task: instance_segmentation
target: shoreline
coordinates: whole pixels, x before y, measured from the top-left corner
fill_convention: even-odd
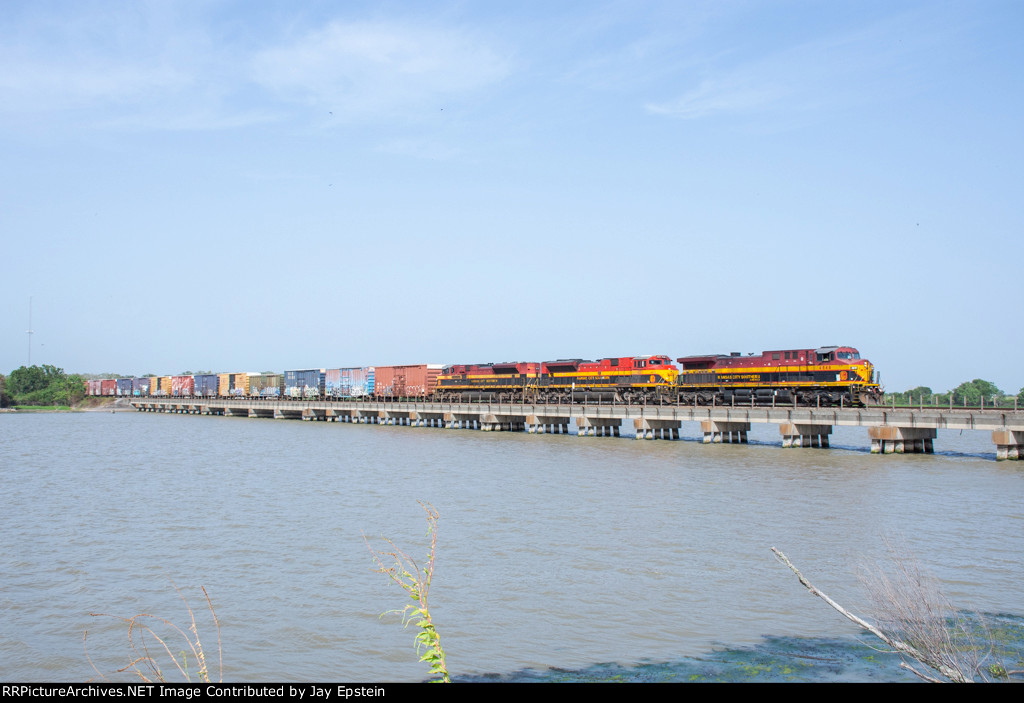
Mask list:
[[[65,413],[100,412],[117,412],[136,411],[125,398],[105,398],[98,401],[89,400],[72,407],[64,406],[28,406],[0,408],[0,413],[18,414]]]

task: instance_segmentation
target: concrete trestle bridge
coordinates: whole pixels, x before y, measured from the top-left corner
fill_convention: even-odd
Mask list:
[[[570,422],[575,421],[578,436],[619,436],[624,422],[631,422],[637,439],[679,439],[682,422],[701,422],[704,443],[745,443],[752,423],[777,424],[783,447],[828,447],[833,426],[860,426],[868,429],[872,453],[933,453],[933,443],[938,429],[991,431],[997,459],[1024,459],[1024,411],[1005,409],[966,410],[929,407],[910,409],[877,407],[861,408],[756,407],[597,404],[465,403],[441,403],[406,401],[382,402],[284,399],[134,398],[129,401],[138,411],[145,411],[447,428],[477,429],[485,431],[525,431],[535,434],[568,434]]]

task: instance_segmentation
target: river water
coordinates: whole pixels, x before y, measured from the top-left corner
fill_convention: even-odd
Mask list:
[[[1024,462],[997,462],[987,433],[939,433],[935,455],[871,455],[863,428],[836,428],[831,449],[782,449],[775,426],[753,426],[750,445],[702,445],[697,424],[683,427],[683,441],[651,441],[126,412],[0,415],[0,469],[4,505],[0,518],[0,678],[7,680],[82,680],[114,671],[131,660],[126,625],[111,617],[151,613],[188,628],[189,616],[175,585],[193,606],[202,642],[216,679],[217,635],[199,587],[205,585],[220,621],[225,680],[422,681],[428,673],[413,651],[413,629],[403,630],[398,617],[381,613],[404,606],[403,593],[373,569],[364,534],[376,545],[383,533],[417,558],[427,555],[426,522],[417,500],[430,501],[440,513],[432,610],[453,674],[470,679],[675,678],[728,660],[727,651],[762,652],[797,644],[804,661],[843,657],[834,648],[860,648],[858,630],[806,591],[769,550],[778,546],[822,590],[855,610],[867,607],[857,566],[886,558],[886,539],[897,541],[935,575],[956,605],[1018,619],[1024,612]],[[826,679],[899,678],[894,665],[880,673],[837,667]]]

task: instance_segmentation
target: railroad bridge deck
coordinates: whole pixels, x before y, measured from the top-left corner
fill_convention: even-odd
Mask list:
[[[991,431],[998,460],[1024,458],[1024,411],[1005,409],[884,408],[731,407],[600,404],[570,404],[383,402],[265,399],[133,398],[130,402],[136,410],[402,425],[477,429],[487,431],[526,431],[533,434],[568,433],[571,421],[575,421],[578,436],[619,436],[623,422],[631,422],[637,439],[678,439],[682,422],[701,422],[705,443],[746,442],[751,424],[777,424],[784,447],[828,447],[833,426],[867,427],[873,453],[931,452],[938,429]]]

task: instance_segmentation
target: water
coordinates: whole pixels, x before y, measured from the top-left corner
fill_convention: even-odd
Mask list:
[[[83,680],[95,675],[82,645],[88,629],[88,655],[105,674],[129,662],[127,628],[113,618],[91,617],[96,612],[125,617],[151,612],[188,627],[188,614],[174,586],[192,603],[208,658],[216,655],[216,634],[198,587],[206,586],[220,619],[225,680],[313,680],[418,681],[427,677],[413,650],[413,633],[385,611],[404,606],[402,591],[374,572],[364,538],[385,534],[416,557],[426,556],[425,520],[417,500],[430,501],[441,514],[432,607],[453,674],[469,679],[686,680],[699,674],[734,680],[763,657],[796,648],[798,661],[862,662],[806,672],[791,661],[774,667],[779,676],[807,680],[899,678],[894,662],[864,668],[857,629],[803,589],[768,549],[777,546],[820,588],[850,608],[867,603],[855,573],[860,563],[885,557],[885,537],[897,538],[940,579],[953,603],[989,613],[1024,615],[1024,462],[996,462],[987,433],[939,433],[936,455],[870,455],[863,428],[836,428],[831,450],[781,449],[775,426],[754,426],[750,445],[701,445],[699,426],[684,426],[685,441],[669,442],[160,414],[102,413],[0,415],[0,470],[4,497],[0,525],[0,678],[7,680]]]

